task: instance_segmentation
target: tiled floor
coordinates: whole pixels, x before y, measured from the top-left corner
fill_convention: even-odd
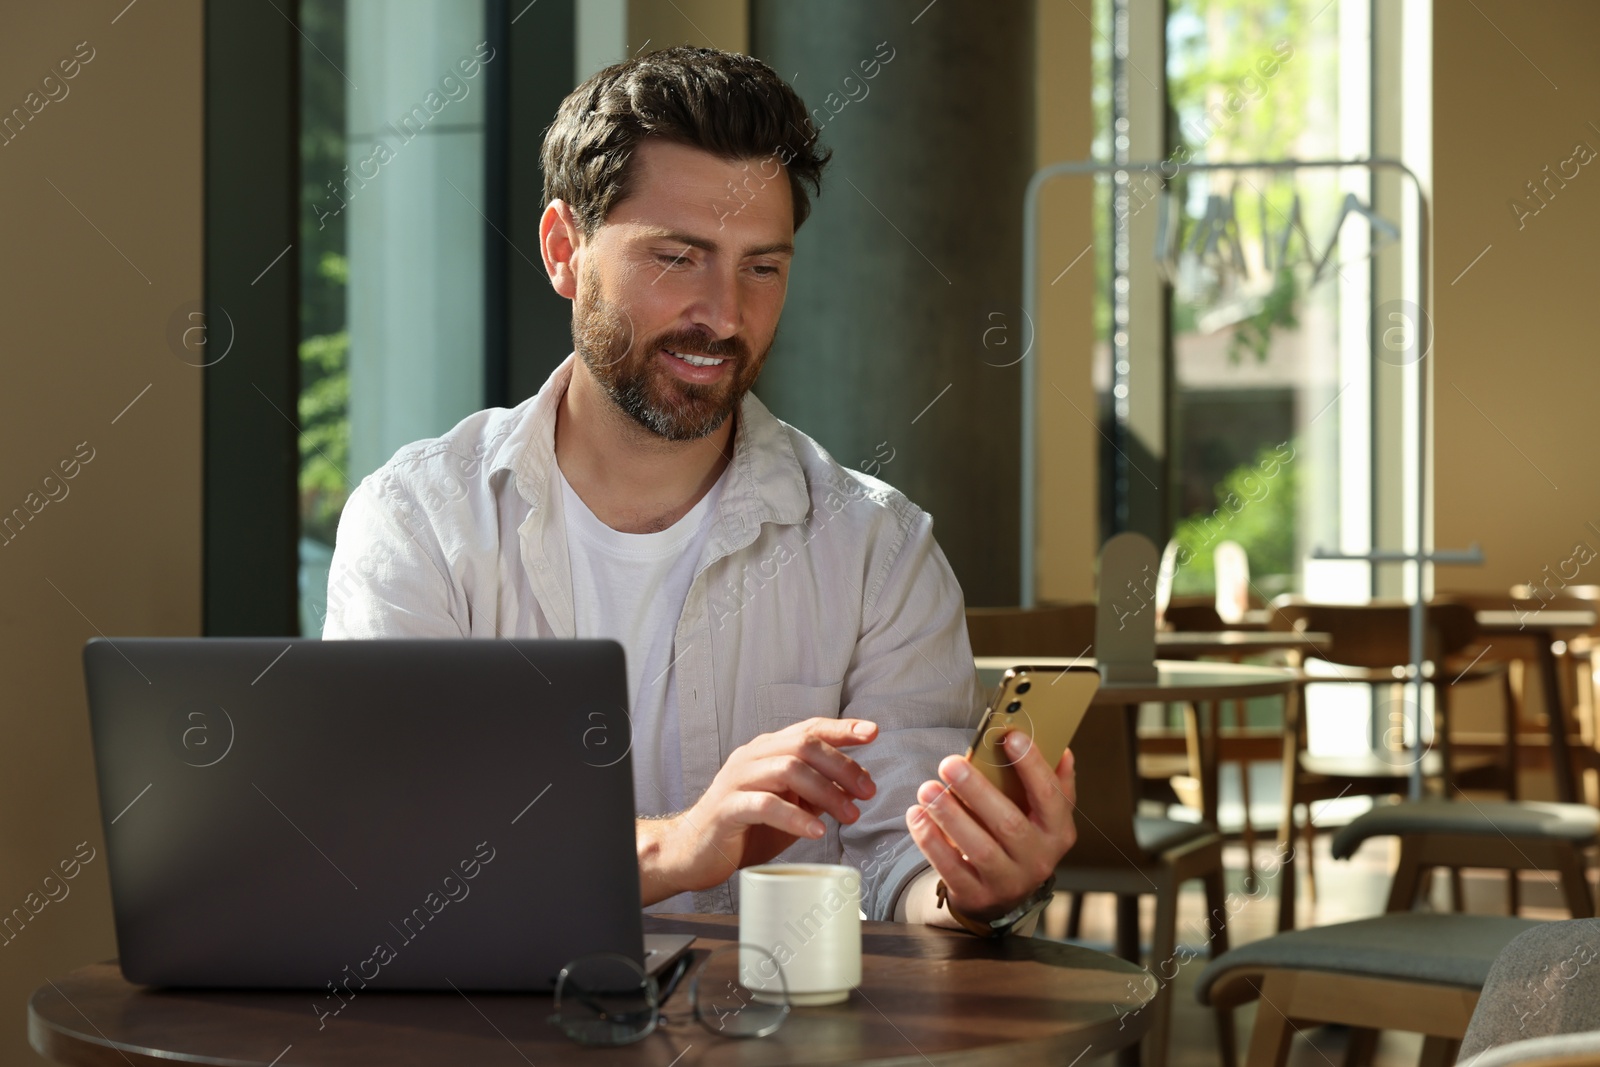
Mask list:
[[[1316,898],[1314,905],[1301,878],[1297,923],[1323,925],[1382,913],[1386,901],[1393,861],[1393,839],[1371,840],[1349,861],[1332,860],[1326,834],[1318,836],[1315,858]],[[1180,972],[1175,983],[1173,1038],[1169,1058],[1170,1067],[1216,1067],[1220,1064],[1213,1015],[1194,1000],[1194,983],[1205,964],[1204,901],[1199,882],[1189,884],[1181,895],[1178,922],[1179,942],[1198,953]],[[1234,842],[1226,851],[1230,899],[1230,937],[1236,946],[1274,933],[1278,903],[1274,879],[1252,894],[1243,888],[1244,847]],[[1340,1067],[1347,1032],[1338,1026],[1306,1029],[1295,1041],[1289,1062],[1294,1067]],[[1464,879],[1465,911],[1505,915],[1507,908],[1505,872],[1467,871]],[[1530,918],[1561,919],[1568,917],[1555,883],[1530,872],[1521,877],[1522,916]],[[1110,952],[1114,937],[1114,897],[1098,893],[1086,899],[1080,941]],[[1420,1035],[1384,1033],[1375,1063],[1380,1067],[1410,1067],[1416,1063],[1422,1042]],[[1040,935],[1062,937],[1065,929],[1068,898],[1062,893],[1046,915]],[[1240,1062],[1247,1052],[1257,1006],[1250,1005],[1236,1011]],[[1154,908],[1153,896],[1142,900],[1141,923],[1143,944],[1148,951]],[[1434,881],[1435,904],[1444,911],[1448,900],[1445,878]],[[1271,856],[1275,844],[1270,840],[1256,843],[1257,868]],[[1085,1058],[1077,1067],[1109,1067],[1114,1058]]]

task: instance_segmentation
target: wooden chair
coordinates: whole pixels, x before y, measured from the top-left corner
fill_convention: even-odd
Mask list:
[[[1149,969],[1162,986],[1147,1009],[1156,1015],[1142,1043],[1143,1067],[1164,1067],[1170,1038],[1171,984],[1179,964],[1176,937],[1179,888],[1187,880],[1200,879],[1204,883],[1212,957],[1228,949],[1221,835],[1208,825],[1137,815],[1130,711],[1116,706],[1091,708],[1073,743],[1075,751],[1093,756],[1077,762],[1078,802],[1076,820],[1078,840],[1057,869],[1057,889],[1076,893],[1105,892],[1118,894],[1117,950],[1128,960],[1139,962],[1138,898],[1145,893],[1157,896]],[[1218,1013],[1218,1038],[1225,1065],[1234,1062],[1234,1041],[1231,1013]]]
[[[1170,591],[1176,569],[1177,541],[1170,541],[1163,557],[1163,578],[1170,561],[1174,575],[1166,580],[1166,597],[1158,596],[1158,629],[1180,632],[1213,632],[1236,627],[1242,617],[1236,609],[1260,608],[1263,601],[1250,589],[1248,557],[1243,547],[1234,541],[1222,541],[1215,548],[1218,584],[1215,595],[1172,595]],[[1243,817],[1241,835],[1246,854],[1245,883],[1247,890],[1255,886],[1254,852],[1256,837],[1251,813],[1250,762],[1240,757],[1238,763]],[[1185,775],[1185,788],[1178,793],[1190,807],[1197,807],[1199,785],[1196,767],[1190,767]],[[1246,701],[1232,701],[1235,728],[1242,733],[1248,728]],[[1188,716],[1190,734],[1198,732],[1199,708],[1190,708]],[[1219,756],[1225,757],[1229,749],[1227,736],[1219,737]],[[1163,771],[1168,767],[1147,767],[1141,762],[1141,775]],[[1194,749],[1198,741],[1191,735],[1189,748]],[[1230,621],[1225,615],[1236,616]]]
[[[1307,683],[1344,683],[1401,688],[1410,655],[1410,606],[1398,601],[1361,605],[1313,604],[1282,597],[1274,604],[1273,629],[1328,633],[1333,641],[1329,657],[1313,657],[1331,665],[1332,673],[1320,674],[1305,670],[1306,655],[1291,653],[1291,663],[1301,670],[1297,697],[1287,701],[1283,746],[1284,812],[1278,840],[1286,858],[1281,868],[1279,931],[1293,929],[1297,867],[1296,807],[1305,806],[1303,834],[1308,887],[1315,894],[1311,854],[1316,830],[1311,804],[1348,795],[1398,795],[1407,792],[1413,756],[1386,748],[1357,756],[1325,756],[1308,753],[1304,690]],[[1471,767],[1455,758],[1451,747],[1449,713],[1451,684],[1494,677],[1503,672],[1503,664],[1473,664],[1455,675],[1439,668],[1476,639],[1475,612],[1468,605],[1443,603],[1428,606],[1428,664],[1423,675],[1435,693],[1434,742],[1422,755],[1424,776],[1441,781],[1449,794],[1459,773],[1496,764],[1491,758]],[[1514,763],[1498,775],[1509,796],[1515,793]]]
[[[1586,805],[1505,801],[1467,801],[1428,799],[1379,805],[1334,834],[1330,849],[1335,859],[1348,859],[1370,837],[1399,836],[1400,858],[1385,911],[1392,913],[1411,912],[1427,875],[1433,868],[1490,867],[1506,869],[1511,879],[1510,911],[1517,914],[1516,872],[1520,870],[1558,871],[1566,903],[1573,919],[1593,919],[1596,910],[1586,875],[1586,850],[1600,840],[1600,812]],[[1377,1047],[1378,1031],[1359,1027],[1351,1032],[1346,1067],[1369,1063]]]
[[[1212,961],[1198,979],[1196,994],[1201,1003],[1223,1012],[1260,998],[1245,1067],[1284,1067],[1295,1030],[1303,1025],[1340,1024],[1360,1029],[1390,1029],[1424,1034],[1423,1067],[1447,1067],[1467,1032],[1497,957],[1520,936],[1548,924],[1510,917],[1454,914],[1402,913],[1283,933],[1237,948]]]
[[[1562,687],[1560,706],[1575,709],[1582,746],[1574,750],[1580,754],[1585,802],[1600,805],[1600,713],[1597,709],[1597,669],[1600,665],[1600,620],[1589,630],[1564,642],[1557,658]],[[1557,610],[1580,609],[1600,611],[1600,585],[1566,585],[1553,599],[1545,588],[1518,584],[1510,590],[1511,605],[1525,611],[1544,607]],[[1511,664],[1508,684],[1514,687],[1519,708],[1526,708],[1525,681],[1533,662],[1531,657],[1519,657]],[[1506,598],[1501,597],[1484,606],[1502,609],[1508,607]]]
[[[1011,607],[967,608],[966,616],[969,639],[975,656],[1018,656],[1020,661],[1029,656],[1093,656],[1096,605],[1092,603],[1074,603],[1025,608]]]
[[[1513,801],[1463,801],[1433,798],[1379,805],[1335,833],[1330,846],[1335,859],[1348,859],[1369,838],[1391,836],[1400,838],[1400,857],[1386,911],[1411,911],[1428,870],[1435,867],[1484,867],[1517,870],[1555,871],[1560,874],[1565,902],[1573,918],[1592,918],[1596,911],[1587,878],[1586,850],[1600,841],[1600,812],[1588,805]],[[1516,893],[1510,897],[1511,914],[1518,912]]]

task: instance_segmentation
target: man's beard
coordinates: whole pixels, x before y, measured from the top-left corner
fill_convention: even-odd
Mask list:
[[[574,310],[574,349],[615,405],[641,426],[664,439],[676,442],[698,440],[716,431],[736,409],[755,381],[772,344],[753,359],[741,337],[716,340],[699,331],[676,331],[640,341],[634,337],[631,321],[598,293],[596,285],[584,283],[593,277],[586,274],[580,281],[580,294]],[[723,381],[705,385],[683,382],[657,363],[662,349],[728,359],[733,363]]]

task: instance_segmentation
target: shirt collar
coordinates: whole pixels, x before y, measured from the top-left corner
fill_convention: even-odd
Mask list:
[[[753,539],[763,523],[792,524],[804,522],[810,510],[810,497],[805,476],[786,425],[776,418],[752,393],[742,399],[735,435],[731,471],[718,503],[712,538],[726,542],[728,552]],[[557,411],[571,379],[577,356],[570,353],[533,397],[523,405],[526,410],[495,453],[489,473],[506,470],[512,474],[518,492],[534,510],[542,508],[557,487],[554,439]]]

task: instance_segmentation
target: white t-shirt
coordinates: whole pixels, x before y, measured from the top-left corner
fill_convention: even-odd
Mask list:
[[[576,636],[616,639],[625,649],[631,713],[631,753],[636,809],[642,815],[675,813],[685,808],[679,731],[679,716],[673,648],[676,630],[727,471],[689,512],[665,531],[641,534],[617,532],[598,519],[560,475],[562,518],[566,529],[573,595]],[[650,910],[693,911],[692,896],[685,893]]]

